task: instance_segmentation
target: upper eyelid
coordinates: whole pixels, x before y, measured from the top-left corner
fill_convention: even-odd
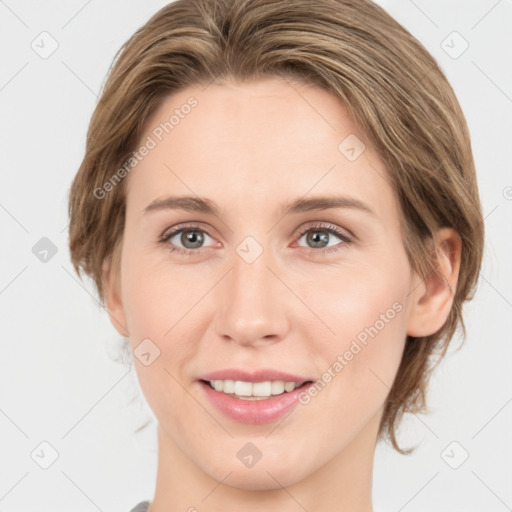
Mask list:
[[[193,230],[195,229],[199,231],[203,231],[209,236],[213,238],[210,234],[208,229],[203,227],[200,222],[196,223],[193,223],[181,225],[167,229],[162,233],[161,238],[164,239],[170,237],[171,235],[174,236],[182,231],[189,230]]]
[[[302,236],[306,232],[312,229],[324,229],[328,230],[332,234],[336,234],[337,236],[344,235],[351,239],[355,239],[355,235],[351,231],[346,228],[337,225],[331,222],[327,221],[311,221],[315,224],[306,226],[298,230],[297,234]],[[333,231],[336,232],[337,230],[341,234],[333,233]]]

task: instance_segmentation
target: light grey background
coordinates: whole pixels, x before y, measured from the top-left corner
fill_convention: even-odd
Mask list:
[[[156,473],[155,424],[137,434],[133,432],[153,417],[141,395],[134,371],[111,358],[119,352],[120,338],[96,300],[91,281],[79,282],[72,269],[67,246],[67,198],[69,187],[83,155],[88,122],[114,54],[124,41],[167,1],[160,0],[123,2],[119,0],[28,1],[0,0],[0,75],[1,131],[0,220],[2,228],[0,288],[1,333],[0,344],[0,511],[127,511],[139,501],[153,498]],[[374,504],[385,512],[503,511],[512,509],[512,379],[511,375],[512,281],[511,269],[512,163],[512,1],[383,0],[378,2],[417,37],[438,60],[455,89],[470,126],[486,225],[486,250],[477,294],[465,311],[468,336],[461,351],[452,350],[435,373],[429,393],[430,415],[406,417],[399,440],[403,446],[420,444],[414,456],[400,456],[385,445],[377,446],[374,478]],[[43,236],[51,240],[58,252],[43,263],[32,251]],[[51,448],[40,443],[48,442],[59,456],[46,470],[39,465],[51,463]],[[59,47],[47,57],[54,43]],[[469,46],[459,57],[466,41]]]

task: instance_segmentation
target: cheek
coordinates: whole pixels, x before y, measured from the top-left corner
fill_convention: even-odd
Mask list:
[[[179,294],[183,286],[179,281],[179,275],[172,275],[153,260],[141,252],[134,250],[127,245],[125,258],[123,262],[122,275],[122,297],[125,314],[134,343],[140,336],[155,339],[164,339],[165,335],[177,321],[177,317],[183,307],[183,294]]]
[[[355,267],[334,272],[329,277],[317,282],[317,292],[309,294],[305,301],[313,312],[318,314],[324,325],[328,326],[332,332],[324,328],[325,335],[320,338],[317,348],[323,354],[323,358],[328,368],[341,359],[342,370],[337,366],[338,372],[332,368],[333,373],[344,374],[351,387],[361,387],[361,393],[367,394],[363,387],[370,383],[383,387],[391,385],[402,356],[406,335],[406,306],[405,299],[408,291],[407,266],[397,262],[384,268],[376,265]]]
[[[338,449],[364,427],[380,410],[388,395],[400,363],[405,342],[405,308],[401,286],[384,274],[371,275],[364,278],[354,276],[326,284],[325,293],[310,308],[322,314],[322,319],[336,334],[326,334],[316,346],[314,356],[321,354],[321,375],[315,387],[319,390],[309,400],[312,405],[308,413],[312,421],[323,416],[323,411],[328,411],[330,430],[326,435]],[[308,403],[308,396],[303,401]]]
[[[172,275],[162,267],[161,262],[157,264],[142,254],[132,251],[123,262],[122,291],[124,310],[130,333],[130,341],[134,356],[136,370],[141,389],[149,405],[162,423],[180,426],[180,418],[191,404],[179,383],[183,380],[178,370],[190,360],[192,348],[186,336],[179,334],[188,331],[193,315],[187,316],[187,312],[198,299],[195,292],[190,293],[190,286],[184,288],[184,283],[180,281],[180,276]],[[137,361],[137,355],[148,351],[153,361],[146,366],[141,359]]]
[[[177,367],[185,368],[196,347],[190,341],[199,337],[195,334],[199,309],[195,306],[211,285],[199,278],[194,280],[192,286],[190,272],[171,272],[168,265],[161,258],[157,261],[141,253],[127,251],[127,256],[123,264],[122,285],[122,297],[125,315],[130,334],[130,341],[136,357],[138,346],[149,339],[157,347],[154,352],[158,354],[151,366],[146,367],[135,361],[141,382],[156,392],[164,380],[168,395],[177,384],[165,370],[174,375]]]

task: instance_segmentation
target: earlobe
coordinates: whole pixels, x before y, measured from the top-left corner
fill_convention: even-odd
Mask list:
[[[438,233],[435,244],[435,250],[437,258],[435,262],[436,272],[433,271],[418,283],[415,283],[407,330],[407,334],[414,337],[421,337],[433,334],[442,328],[446,321],[451,310],[458,279],[462,246],[460,236],[452,228],[442,228]]]
[[[121,296],[120,284],[119,267],[114,260],[112,255],[103,261],[102,268],[102,278],[104,295],[105,307],[108,313],[111,323],[121,336],[125,337],[129,337]]]

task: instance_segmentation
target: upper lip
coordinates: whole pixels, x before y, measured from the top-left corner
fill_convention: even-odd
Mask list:
[[[230,380],[250,382],[255,383],[255,382],[276,381],[293,382],[301,384],[314,379],[271,369],[261,369],[251,372],[245,370],[233,368],[234,369],[226,369],[202,375],[199,379],[207,381],[220,380]]]

